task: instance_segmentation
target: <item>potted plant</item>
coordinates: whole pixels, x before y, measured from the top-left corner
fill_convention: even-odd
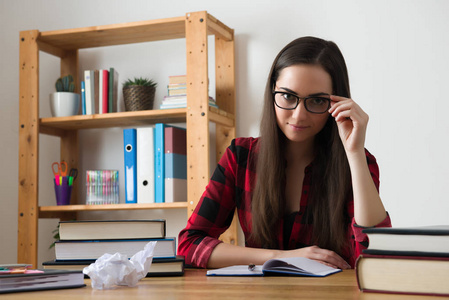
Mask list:
[[[123,91],[125,107],[126,111],[149,110],[153,108],[154,99],[157,83],[154,81],[147,78],[139,78],[135,77],[134,79],[129,79],[123,83]]]
[[[53,117],[62,117],[76,115],[78,114],[80,105],[80,95],[74,92],[75,90],[75,84],[72,75],[68,75],[57,79],[55,84],[56,92],[51,94],[50,95],[50,105],[51,113]]]

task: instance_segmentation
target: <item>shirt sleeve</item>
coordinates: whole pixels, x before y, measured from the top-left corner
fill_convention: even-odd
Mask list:
[[[235,170],[234,168],[236,160],[235,153],[235,142],[233,141],[220,160],[198,204],[189,219],[186,227],[179,233],[178,255],[183,255],[187,266],[206,268],[210,256],[214,248],[221,242],[218,238],[231,224],[236,206],[235,199]]]
[[[367,227],[360,226],[356,224],[354,217],[353,216],[351,226],[352,232],[352,236],[354,240],[355,244],[354,255],[350,263],[351,266],[354,266],[356,258],[361,254],[364,249],[367,249],[369,243],[368,236],[361,231]],[[380,182],[379,177],[379,168],[376,161],[375,157],[366,150],[366,154],[368,166],[370,172],[377,190],[379,191],[379,186]],[[391,227],[391,220],[388,213],[383,221],[372,227]],[[352,209],[353,212],[353,206]]]

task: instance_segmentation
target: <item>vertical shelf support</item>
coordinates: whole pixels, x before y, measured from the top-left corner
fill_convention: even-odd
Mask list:
[[[235,73],[234,40],[233,35],[231,40],[225,40],[221,37],[215,36],[215,63],[216,101],[218,106],[223,110],[235,116]],[[235,123],[233,127],[229,127],[218,124],[216,124],[216,154],[217,162],[222,156],[231,142],[236,136]],[[235,213],[232,223],[228,230],[220,236],[221,240],[227,243],[237,245],[237,237],[238,225],[237,214]]]
[[[78,131],[73,130],[67,131],[60,137],[60,151],[61,155],[60,159],[67,162],[69,168],[75,168],[79,169],[79,146]],[[76,89],[75,92],[80,93],[79,61],[78,50],[64,51],[61,57],[61,76],[72,75],[74,79]],[[72,190],[72,195],[71,199],[72,203],[83,204],[79,202],[78,187],[78,182],[80,181],[75,181]],[[76,214],[74,213],[69,216],[72,219],[76,218]]]
[[[39,50],[37,42],[39,32],[38,30],[20,32],[19,75],[20,80],[19,93],[19,186],[18,195],[19,199],[18,206],[18,236],[17,263],[27,263],[37,267],[38,204],[38,166],[39,134]]]
[[[188,218],[191,215],[208,182],[210,170],[209,156],[210,144],[209,127],[208,88],[208,56],[207,23],[208,21],[206,12],[187,13],[185,26],[186,34],[187,95],[187,108],[186,124],[188,129],[187,140],[187,154],[188,200]]]

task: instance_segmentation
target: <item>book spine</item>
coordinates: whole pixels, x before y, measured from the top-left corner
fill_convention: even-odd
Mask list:
[[[164,129],[166,125],[162,123],[157,123],[155,126],[155,186],[155,203],[165,203],[165,160],[164,151],[165,153],[164,146],[165,142],[164,141]]]
[[[137,134],[136,129],[123,129],[124,145],[124,151],[125,173],[125,187],[126,203],[137,203],[137,154],[136,146]]]
[[[86,115],[90,115],[95,113],[95,107],[94,96],[95,90],[94,79],[95,73],[91,70],[85,70],[84,73],[85,88],[86,100]]]
[[[81,91],[82,107],[82,115],[86,115],[86,105],[85,88],[85,82],[83,81],[81,81]]]
[[[186,131],[184,128],[174,127],[165,127],[165,171],[165,202],[171,203],[176,202],[183,202],[187,201],[187,174]]]
[[[137,166],[138,164],[137,173],[137,203],[155,203],[155,184],[154,147],[154,127],[149,127],[147,128],[137,128]]]
[[[109,72],[108,93],[108,113],[117,112],[117,105],[118,85],[118,73],[114,68],[110,68]]]

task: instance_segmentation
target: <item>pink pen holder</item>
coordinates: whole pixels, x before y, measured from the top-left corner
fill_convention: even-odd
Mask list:
[[[55,189],[56,201],[57,205],[69,205],[71,196],[72,186],[70,185],[65,184],[61,185],[57,185],[56,182],[54,185]]]

